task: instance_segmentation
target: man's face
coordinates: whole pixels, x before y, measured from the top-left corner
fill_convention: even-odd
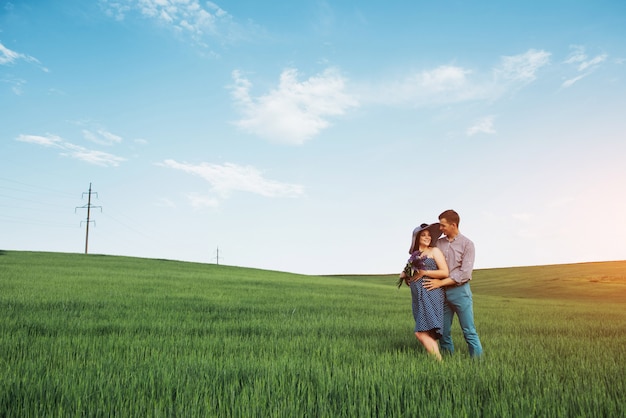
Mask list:
[[[440,219],[440,229],[443,234],[447,236],[448,236],[454,232],[454,224],[449,223],[445,218],[441,218],[443,219]]]

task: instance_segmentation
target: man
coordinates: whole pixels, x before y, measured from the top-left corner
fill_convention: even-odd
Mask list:
[[[444,279],[424,279],[424,287],[429,290],[445,286],[445,291],[443,335],[440,341],[441,350],[445,353],[453,354],[454,346],[451,335],[451,328],[454,315],[457,314],[471,357],[480,357],[483,351],[481,343],[474,324],[473,305],[472,294],[469,283],[471,279],[475,257],[475,248],[472,241],[460,233],[459,229],[460,217],[454,210],[447,210],[439,215],[440,229],[444,235],[438,240],[436,245],[444,254],[449,270],[449,277]]]

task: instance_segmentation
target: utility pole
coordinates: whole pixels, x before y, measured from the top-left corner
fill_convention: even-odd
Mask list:
[[[217,247],[216,252],[216,264],[219,265],[219,247]]]
[[[96,222],[90,220],[90,211],[92,207],[98,208],[102,211],[102,206],[91,206],[91,198],[92,194],[95,194],[97,198],[97,192],[92,192],[91,182],[90,184],[88,192],[83,192],[83,196],[88,193],[88,201],[87,205],[80,207],[75,207],[75,213],[78,208],[87,208],[86,230],[85,249],[85,254],[88,254],[88,246],[89,228],[89,224],[92,222]],[[82,225],[83,220],[80,224]]]

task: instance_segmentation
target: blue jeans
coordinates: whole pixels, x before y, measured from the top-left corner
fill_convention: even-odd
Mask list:
[[[474,325],[473,304],[472,294],[469,283],[459,286],[447,287],[444,305],[443,328],[443,336],[440,340],[440,346],[442,351],[450,354],[454,354],[454,346],[451,335],[451,328],[454,316],[457,313],[460,325],[471,357],[480,357],[483,351],[482,346]]]

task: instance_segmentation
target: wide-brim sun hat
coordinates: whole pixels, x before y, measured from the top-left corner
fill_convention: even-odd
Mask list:
[[[419,235],[419,233],[425,230],[429,230],[431,237],[431,246],[434,246],[439,238],[442,234],[440,227],[440,223],[436,222],[438,223],[429,224],[423,223],[418,227],[413,230],[412,241],[409,253],[411,254],[417,250],[419,243],[417,242],[417,238]]]

